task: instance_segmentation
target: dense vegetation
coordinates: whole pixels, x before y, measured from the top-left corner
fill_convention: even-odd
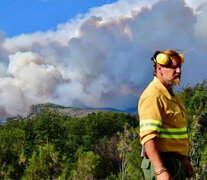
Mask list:
[[[92,113],[85,117],[71,117],[62,115],[56,112],[45,110],[41,115],[29,118],[20,117],[19,119],[9,119],[5,125],[0,125],[0,179],[60,179],[83,180],[103,179],[108,180],[132,180],[143,179],[140,167],[141,160],[140,155],[141,147],[138,134],[139,129],[137,118],[128,114],[112,112],[102,113]],[[198,84],[192,87],[188,86],[182,89],[178,94],[185,105],[187,114],[190,142],[191,140],[190,154],[190,158],[194,168],[196,175],[194,179],[198,180],[207,179],[207,84],[205,80],[202,84]]]
[[[120,141],[121,132],[128,131],[126,128],[137,127],[138,123],[135,117],[131,116],[128,114],[111,112],[103,113],[92,113],[85,117],[76,117],[64,116],[56,112],[45,110],[40,116],[36,116],[27,119],[22,117],[18,119],[10,119],[4,126],[0,126],[0,178],[5,179],[54,179],[58,178],[63,179],[102,179],[107,178],[114,179],[120,172],[122,162],[117,145]],[[120,153],[123,149],[120,144]],[[116,134],[120,131],[120,135]]]
[[[196,84],[196,85],[192,87],[188,86],[182,89],[179,93],[179,95],[186,109],[188,125],[188,132],[190,140],[190,152],[189,157],[190,155],[191,162],[194,168],[195,173],[195,178],[196,180],[200,180],[207,179],[207,81],[202,81],[204,82],[200,84]]]

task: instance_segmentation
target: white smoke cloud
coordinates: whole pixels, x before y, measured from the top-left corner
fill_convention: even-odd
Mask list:
[[[6,77],[7,75],[7,69],[6,65],[5,65],[1,63],[0,64],[0,79],[2,77]]]
[[[36,32],[32,34],[22,34],[18,36],[8,39],[3,43],[3,47],[9,51],[10,53],[14,53],[17,51],[29,51],[33,49],[40,49],[40,47],[46,47],[54,44],[56,46],[67,46],[69,40],[74,37],[78,36],[78,29],[80,25],[83,20],[80,20],[78,17],[77,19],[69,21],[69,22],[65,24],[61,24],[57,26],[57,31],[54,31],[50,30],[46,32]]]
[[[201,12],[198,18],[197,22],[195,26],[195,30],[198,41],[199,45],[200,43],[200,48],[204,49],[206,52],[207,46],[207,31],[206,33],[207,25],[207,20],[206,22],[207,16],[207,0],[206,3],[200,8],[200,12]]]
[[[5,107],[3,108],[9,115],[20,114],[25,113],[25,108],[32,104],[42,102],[46,102],[51,101],[56,87],[60,83],[61,73],[53,65],[47,64],[44,61],[40,56],[35,53],[29,52],[21,53],[23,52],[18,52],[13,55],[10,55],[9,58],[10,62],[8,67],[7,72],[9,76],[1,78],[0,83],[0,97],[1,101],[0,103],[0,107]]]
[[[194,25],[195,31],[195,35],[197,39],[197,43],[199,44],[200,48],[206,51],[207,39],[207,31],[206,33],[207,25],[207,20],[206,22],[207,14],[207,0],[185,0],[186,5],[193,9],[194,12],[197,16],[196,23]]]
[[[89,13],[85,14],[58,26],[56,31],[38,32],[31,34],[23,34],[9,39],[1,38],[0,45],[0,52],[5,52],[3,57],[8,56],[7,62],[1,60],[0,67],[1,72],[0,75],[0,119],[9,115],[24,114],[28,106],[32,104],[50,102],[67,106],[96,107],[104,107],[109,106],[124,109],[128,107],[136,106],[138,96],[152,78],[152,63],[150,59],[155,50],[161,50],[167,48],[182,50],[194,48],[194,50],[185,54],[185,63],[183,69],[183,84],[192,83],[196,83],[203,80],[207,75],[206,71],[203,67],[207,65],[206,58],[206,32],[203,30],[207,24],[204,21],[207,10],[203,7],[201,9],[199,4],[189,0],[184,1],[176,0],[172,1],[144,0],[139,1],[135,0],[120,0],[115,3],[96,8],[92,8]],[[192,74],[192,68],[200,73]]]
[[[159,0],[143,0],[139,1],[135,0],[131,0],[130,3],[125,0],[119,0],[117,2],[90,9],[90,12],[84,15],[79,14],[75,18],[70,20],[64,24],[59,24],[56,31],[49,30],[46,32],[36,32],[32,34],[23,34],[9,39],[2,45],[12,53],[19,51],[28,51],[37,46],[47,46],[50,44],[58,44],[61,46],[67,46],[67,45],[71,38],[76,37],[80,35],[79,30],[80,26],[86,20],[92,16],[101,17],[100,25],[103,23],[118,21],[122,18],[132,18],[134,13],[140,12],[142,8],[150,8],[153,4]]]
[[[4,31],[3,33],[0,29],[0,64],[2,64],[3,62],[3,64],[7,61],[8,57],[8,53],[9,54],[7,50],[3,47],[3,45],[5,42],[6,41]]]
[[[196,11],[200,11],[199,8],[203,8],[202,7],[207,1],[205,0],[185,0],[186,5],[193,9],[195,12],[196,14]]]

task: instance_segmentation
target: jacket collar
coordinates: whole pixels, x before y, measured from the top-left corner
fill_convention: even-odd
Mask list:
[[[165,86],[161,83],[159,79],[155,76],[152,82],[156,89],[159,91],[170,100],[176,101],[176,93],[173,91],[172,91],[174,95],[174,96],[171,95]]]
[[[154,87],[166,97],[167,97],[167,99],[171,100],[177,103],[178,103],[178,104],[181,108],[181,109],[185,110],[185,108],[181,102],[180,101],[176,93],[174,92],[176,91],[172,91],[174,95],[174,96],[171,95],[165,86],[161,83],[159,79],[155,76],[152,82]]]

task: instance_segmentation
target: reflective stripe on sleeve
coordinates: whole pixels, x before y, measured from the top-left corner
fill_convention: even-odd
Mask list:
[[[148,119],[146,120],[142,120],[140,123],[140,130],[141,132],[145,130],[154,130],[159,132],[162,125],[162,122],[157,120]]]
[[[160,130],[159,137],[162,138],[177,139],[188,138],[187,129],[188,128],[160,128]]]

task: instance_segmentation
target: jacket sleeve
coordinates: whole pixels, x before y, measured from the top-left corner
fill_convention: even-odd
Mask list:
[[[162,117],[163,107],[160,98],[152,95],[147,96],[149,97],[143,98],[141,96],[139,103],[138,110],[139,114],[140,132],[140,140],[142,145],[144,145],[149,140],[159,136],[160,129],[162,125]]]

